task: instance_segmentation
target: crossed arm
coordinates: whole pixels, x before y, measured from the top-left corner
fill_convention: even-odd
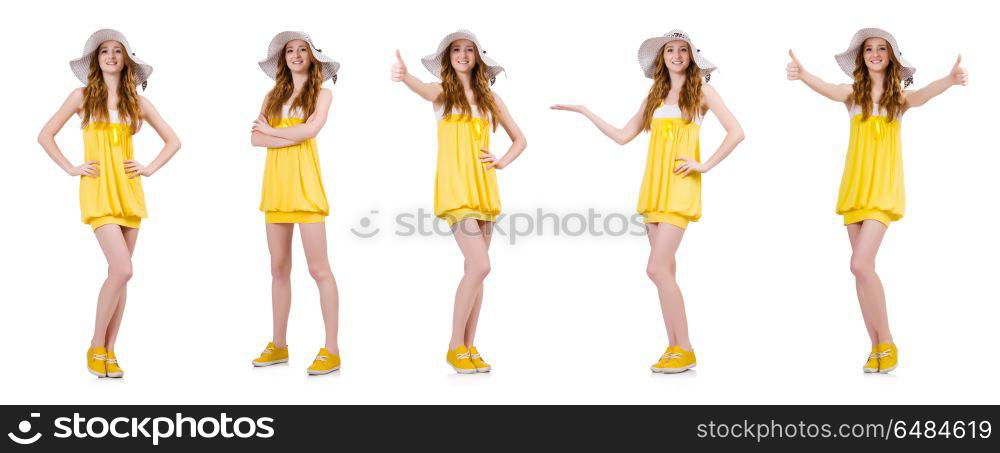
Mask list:
[[[332,92],[324,87],[318,97],[315,111],[304,123],[284,128],[277,128],[271,127],[264,115],[263,109],[252,127],[251,144],[256,147],[274,148],[292,146],[317,136],[327,121],[329,109],[332,102]]]

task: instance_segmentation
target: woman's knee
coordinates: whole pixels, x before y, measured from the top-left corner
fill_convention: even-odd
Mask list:
[[[850,263],[850,270],[856,277],[863,278],[868,277],[875,274],[875,265],[873,260],[856,256],[852,256]]]
[[[289,279],[291,270],[291,260],[285,260],[272,260],[271,265],[271,270],[272,278],[277,279]]]
[[[130,261],[123,261],[110,264],[108,270],[108,279],[118,282],[127,282],[133,277],[133,269]]]
[[[491,272],[491,266],[488,257],[482,257],[484,258],[467,259],[465,265],[465,271],[467,275],[476,278],[483,279]]]
[[[310,266],[309,270],[310,274],[314,280],[319,281],[323,281],[328,280],[333,278],[333,274],[329,266]]]
[[[676,263],[673,259],[668,261],[658,262],[649,264],[646,271],[647,275],[652,281],[657,283],[674,278],[676,269]]]

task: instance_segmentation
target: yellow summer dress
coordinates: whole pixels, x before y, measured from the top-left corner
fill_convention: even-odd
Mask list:
[[[692,221],[697,221],[701,215],[701,174],[695,171],[683,177],[673,172],[683,161],[675,160],[683,156],[700,163],[699,133],[702,117],[699,115],[690,122],[685,121],[678,105],[662,104],[653,114],[647,161],[638,202],[637,211],[644,216],[644,223],[668,223],[683,229]]]
[[[899,220],[904,215],[905,201],[900,133],[901,117],[890,122],[883,112],[874,113],[866,120],[862,121],[861,107],[852,107],[850,111],[851,121],[851,131],[844,171],[839,191],[836,212],[844,217],[844,225],[860,222],[866,219],[874,219],[888,226],[890,222]]]
[[[311,138],[295,145],[278,148],[268,148],[264,174],[261,201],[259,209],[265,212],[265,223],[314,223],[323,222],[329,213],[329,208],[322,182],[318,152],[315,138]],[[304,123],[304,119],[299,112],[289,113],[286,105],[281,119],[273,127],[284,128]]]
[[[469,118],[454,110],[446,116],[441,107],[436,113],[438,117],[438,151],[434,203],[435,215],[447,221],[450,226],[466,218],[495,222],[501,207],[495,168],[487,168],[487,164],[480,160],[481,149],[489,149],[490,131],[491,126],[488,120],[480,116],[476,106],[472,106],[473,115]]]
[[[98,177],[80,175],[80,202],[82,221],[91,226],[95,230],[103,225],[116,224],[130,228],[138,228],[142,219],[147,217],[143,190],[140,176],[130,178],[125,169],[124,161],[133,159],[132,129],[129,125],[120,121],[117,110],[109,110],[109,122],[91,122],[83,128],[83,136],[85,161],[97,161]]]

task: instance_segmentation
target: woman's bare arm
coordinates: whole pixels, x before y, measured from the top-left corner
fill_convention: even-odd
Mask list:
[[[125,161],[126,171],[132,177],[141,175],[146,177],[150,176],[156,172],[172,159],[181,146],[180,140],[174,131],[158,112],[150,101],[144,97],[140,97],[140,105],[144,121],[148,123],[157,133],[164,143],[164,147],[152,162],[144,166],[133,160]]]
[[[523,133],[513,118],[505,104],[499,96],[494,93],[494,97],[500,114],[498,119],[500,124],[507,133],[512,142],[508,150],[500,159],[493,162],[491,166],[502,169],[518,158],[525,149],[527,145],[526,139]],[[488,149],[483,151],[488,153]]]
[[[444,91],[440,83],[426,83],[409,73],[405,63],[397,49],[396,53],[397,62],[393,66],[391,72],[391,77],[393,81],[404,83],[409,89],[424,99],[431,102],[435,102]]]
[[[932,99],[943,93],[952,86],[960,85],[965,86],[968,82],[968,73],[966,69],[961,66],[961,54],[958,58],[951,71],[947,76],[937,80],[918,90],[905,92],[906,108],[920,107]]]
[[[644,100],[638,111],[628,122],[623,128],[617,128],[604,120],[592,112],[586,107],[582,105],[571,105],[561,104],[553,105],[551,109],[577,112],[583,115],[587,118],[604,134],[620,145],[627,144],[640,134],[643,128],[642,120],[645,107],[645,102]]]
[[[700,164],[696,170],[703,173],[707,172],[713,168],[726,158],[735,148],[740,143],[744,140],[745,135],[741,126],[735,117],[727,107],[714,87],[706,85],[703,89],[704,100],[707,106],[719,120],[726,132],[726,136],[716,151],[708,160]]]
[[[328,118],[329,109],[332,102],[332,92],[328,89],[323,88],[319,93],[316,105],[315,110],[304,123],[292,126],[280,128],[271,127],[264,117],[258,118],[253,130],[275,137],[299,143],[316,137],[325,125]]]
[[[85,175],[95,177],[99,174],[98,161],[91,161],[78,166],[72,165],[62,152],[55,141],[55,137],[71,117],[82,109],[83,103],[83,88],[74,89],[56,113],[44,125],[38,136],[38,142],[54,162],[64,171],[71,176]]]
[[[788,51],[792,61],[786,66],[786,72],[788,80],[800,80],[808,86],[812,90],[834,101],[845,103],[849,100],[852,92],[852,85],[846,84],[834,84],[826,82],[820,78],[806,71],[802,65],[791,50]]]

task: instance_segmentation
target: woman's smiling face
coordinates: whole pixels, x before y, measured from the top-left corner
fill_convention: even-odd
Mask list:
[[[472,41],[465,39],[460,39],[451,43],[449,47],[450,59],[451,66],[456,72],[463,73],[471,72],[477,61],[477,50],[475,45]]]
[[[691,59],[690,48],[689,44],[685,41],[681,40],[674,40],[666,43],[663,47],[663,54],[664,64],[669,71],[676,73],[684,73],[690,64]]]
[[[124,68],[126,64],[125,49],[118,41],[105,41],[99,45],[97,58],[101,71],[110,74],[119,74]]]
[[[887,41],[882,38],[874,37],[866,39],[862,46],[863,59],[867,68],[872,72],[884,72],[890,63],[890,47]]]
[[[307,42],[303,40],[296,39],[286,43],[284,51],[285,61],[289,69],[294,73],[303,73],[308,71],[312,62],[311,51]]]

